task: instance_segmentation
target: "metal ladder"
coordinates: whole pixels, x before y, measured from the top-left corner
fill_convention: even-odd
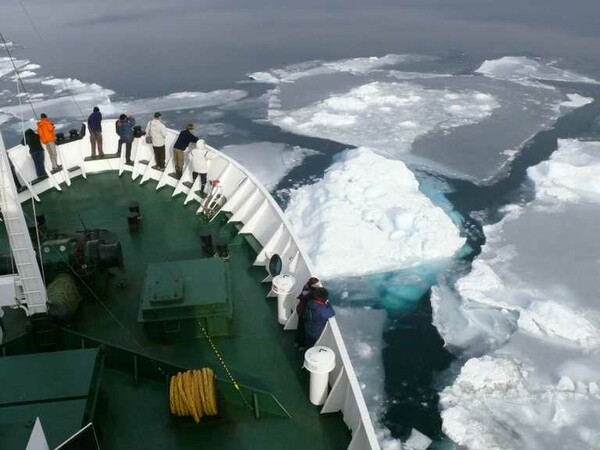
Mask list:
[[[47,294],[44,282],[42,278],[27,226],[9,165],[8,157],[1,134],[0,136],[0,211],[5,224],[10,245],[26,305],[28,315],[47,313]]]

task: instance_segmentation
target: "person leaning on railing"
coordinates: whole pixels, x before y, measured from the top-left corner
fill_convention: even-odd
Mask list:
[[[38,134],[42,144],[44,144],[49,154],[52,166],[52,171],[56,171],[60,169],[57,159],[56,139],[55,132],[55,124],[50,120],[46,114],[42,113],[40,119],[37,123],[37,134]]]
[[[191,143],[198,143],[199,138],[192,133],[192,130],[194,130],[194,125],[190,122],[183,131],[180,132],[176,141],[174,145],[174,157],[176,173],[177,178],[180,178],[182,175],[184,164],[184,153],[185,151]]]
[[[27,129],[24,134],[24,137],[21,142],[21,145],[27,145],[35,167],[37,178],[46,176],[44,164],[44,149],[41,143],[40,136],[31,129]]]
[[[98,149],[98,154],[100,158],[104,157],[103,148],[102,127],[101,123],[102,121],[102,115],[98,107],[94,107],[92,112],[89,117],[87,121],[92,154],[92,158],[96,158],[96,146]]]

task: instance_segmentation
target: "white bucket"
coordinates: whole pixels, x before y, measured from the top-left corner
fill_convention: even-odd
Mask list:
[[[315,405],[323,405],[327,397],[329,374],[335,367],[335,354],[333,350],[324,346],[316,346],[309,349],[305,352],[304,367],[311,373],[310,378],[310,391],[309,398],[311,403]]]
[[[293,290],[296,281],[293,276],[286,274],[282,274],[273,278],[272,283],[272,289],[277,295],[278,322],[283,325],[287,322],[291,311],[288,300],[288,297]]]

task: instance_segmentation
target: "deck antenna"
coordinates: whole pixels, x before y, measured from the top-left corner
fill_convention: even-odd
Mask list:
[[[88,230],[80,214],[78,214],[78,218],[81,223],[82,224],[85,235],[87,235],[88,231]]]

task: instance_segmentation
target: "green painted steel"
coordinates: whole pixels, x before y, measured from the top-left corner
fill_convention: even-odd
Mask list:
[[[103,228],[116,233],[122,245],[124,268],[120,271],[114,270],[82,280],[80,291],[84,300],[71,326],[71,331],[121,350],[119,357],[107,346],[107,366],[102,379],[96,425],[103,440],[102,448],[119,449],[191,449],[204,448],[227,449],[346,449],[352,437],[340,414],[323,415],[308,400],[309,374],[301,369],[303,357],[293,346],[293,332],[284,332],[278,323],[275,299],[266,299],[270,287],[260,282],[267,274],[264,267],[253,267],[254,258],[260,249],[254,239],[238,235],[239,228],[227,223],[227,216],[219,215],[210,224],[195,214],[198,204],[183,205],[183,196],[172,198],[172,189],[165,187],[156,192],[156,184],[150,181],[142,185],[130,179],[128,173],[118,178],[113,172],[74,179],[72,187],[43,194],[36,210],[45,214],[49,229],[69,233],[80,230],[82,219],[88,228]],[[197,328],[186,340],[175,336],[171,339],[153,338],[138,320],[140,303],[149,265],[212,258],[203,252],[199,232],[209,227],[214,233],[229,237],[229,259],[227,263],[234,316],[228,335],[212,338],[236,382],[253,388],[242,389],[247,401],[252,405],[254,392],[262,392],[258,397],[259,417],[241,401],[219,360],[206,340],[191,337],[201,335]],[[195,426],[191,420],[174,420],[168,410],[165,379],[174,367],[197,368],[212,366],[220,380],[219,394],[223,409],[219,418]],[[129,201],[138,201],[142,218],[140,229],[130,234],[127,222]],[[72,336],[73,342],[63,342],[64,348],[87,344],[85,338]],[[284,407],[292,418],[273,415]],[[135,353],[143,356],[134,360]]]
[[[101,350],[97,349],[86,349],[2,357],[0,361],[0,445],[1,449],[24,449],[37,417],[39,417],[49,444],[53,448],[65,440],[93,418],[102,364]]]

